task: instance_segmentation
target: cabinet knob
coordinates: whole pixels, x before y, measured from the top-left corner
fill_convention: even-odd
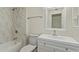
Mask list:
[[[46,45],[46,43],[43,44]]]
[[[66,51],[68,51],[68,48],[65,48]]]

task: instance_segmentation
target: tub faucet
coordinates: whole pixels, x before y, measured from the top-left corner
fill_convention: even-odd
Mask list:
[[[14,38],[13,39],[13,40],[17,40],[17,37],[16,37]]]
[[[14,37],[13,40],[16,45],[17,42],[17,37]]]
[[[53,30],[53,36],[58,36],[56,34],[56,30]]]

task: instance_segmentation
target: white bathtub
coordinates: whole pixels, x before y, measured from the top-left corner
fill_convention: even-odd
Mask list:
[[[10,41],[9,42],[2,44],[0,44],[0,52],[19,52],[22,46],[22,42]]]

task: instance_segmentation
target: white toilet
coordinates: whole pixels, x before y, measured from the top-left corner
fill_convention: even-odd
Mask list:
[[[35,35],[30,35],[29,40],[29,44],[23,47],[20,51],[21,52],[35,52],[37,49],[37,36]]]

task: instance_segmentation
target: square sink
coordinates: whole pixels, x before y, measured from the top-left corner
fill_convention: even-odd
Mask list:
[[[63,36],[54,36],[50,34],[41,34],[38,38],[46,39],[50,40],[48,39],[52,40],[64,42],[73,43],[79,44],[76,40],[71,37]]]

